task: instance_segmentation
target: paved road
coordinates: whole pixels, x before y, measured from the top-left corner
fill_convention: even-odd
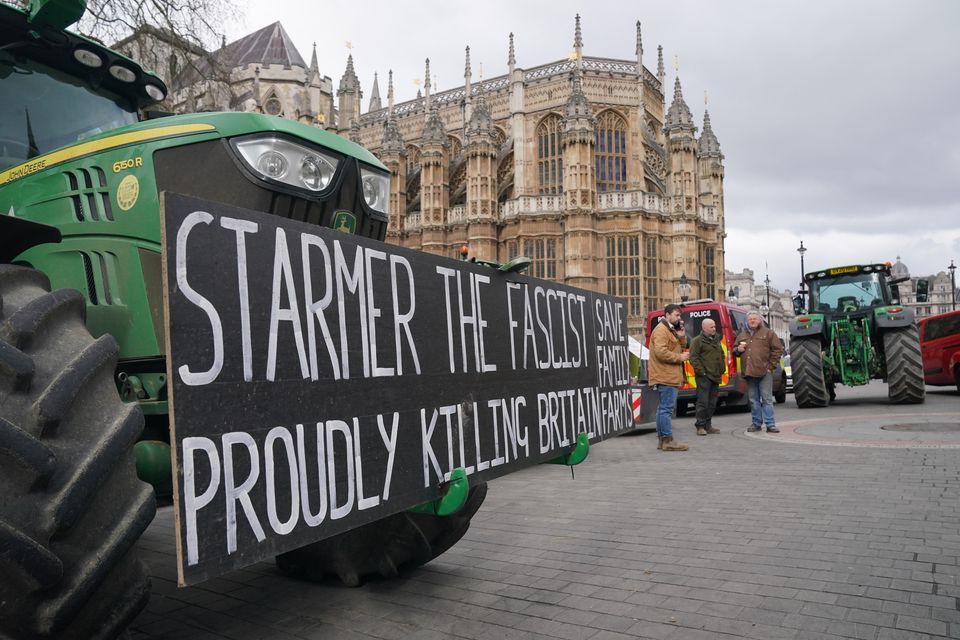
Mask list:
[[[721,435],[696,437],[690,419],[678,420],[677,432],[692,445],[688,453],[658,453],[653,434],[623,437],[594,448],[572,481],[567,469],[546,464],[492,482],[487,500],[464,540],[434,562],[398,580],[373,582],[355,589],[293,581],[266,562],[189,589],[175,588],[172,511],[165,507],[140,544],[155,573],[152,603],[133,625],[133,639],[278,639],[461,638],[503,640],[527,638],[700,640],[709,638],[910,640],[960,636],[960,448],[960,430],[960,394],[929,388],[928,402],[920,408],[887,406],[885,386],[877,384],[856,390],[841,389],[837,404],[826,410],[797,411],[790,396],[777,412],[784,438],[743,434],[750,417],[738,413],[718,416]],[[881,425],[928,423],[923,432],[880,430]],[[821,445],[830,438],[848,446]]]

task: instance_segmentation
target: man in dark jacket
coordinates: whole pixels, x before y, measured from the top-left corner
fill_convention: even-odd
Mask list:
[[[737,337],[734,351],[741,355],[742,370],[748,383],[752,412],[752,422],[748,431],[761,431],[765,422],[768,433],[780,433],[775,424],[772,389],[772,374],[776,370],[783,351],[782,343],[777,335],[765,325],[761,316],[755,311],[749,311],[747,318],[747,328]]]
[[[696,421],[697,435],[702,436],[721,432],[712,426],[712,417],[716,409],[718,390],[725,368],[725,359],[715,321],[709,318],[702,321],[700,334],[696,336],[692,342],[690,352],[690,361],[695,372],[696,390]]]

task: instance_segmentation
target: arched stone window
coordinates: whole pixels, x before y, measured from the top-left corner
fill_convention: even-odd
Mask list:
[[[463,153],[463,149],[462,144],[459,138],[452,135],[448,135],[447,140],[448,140],[449,154],[448,154],[451,161],[459,156]]]
[[[537,146],[538,186],[540,194],[546,194],[550,195],[561,194],[563,190],[563,173],[561,139],[561,118],[555,114],[550,114],[541,121],[536,130]]]
[[[420,161],[420,149],[415,145],[406,145],[406,168],[408,176],[419,169]]]
[[[604,112],[597,118],[595,152],[597,192],[623,191],[627,188],[627,124],[623,117],[614,111],[609,110]]]

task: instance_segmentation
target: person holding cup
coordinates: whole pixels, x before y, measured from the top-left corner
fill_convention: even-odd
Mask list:
[[[747,326],[737,337],[734,352],[741,356],[742,370],[747,382],[751,405],[752,420],[748,432],[761,432],[765,423],[767,433],[780,433],[775,423],[773,389],[773,373],[777,367],[784,348],[777,334],[766,326],[760,314],[754,310],[747,313]]]

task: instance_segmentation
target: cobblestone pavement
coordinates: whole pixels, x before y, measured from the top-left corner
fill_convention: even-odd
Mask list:
[[[960,449],[929,444],[957,437],[944,426],[917,438],[916,446],[814,446],[781,440],[775,435],[745,436],[749,414],[726,414],[715,419],[723,434],[697,438],[690,419],[677,420],[676,434],[692,445],[688,453],[657,452],[654,434],[622,437],[594,448],[572,481],[568,469],[546,464],[495,481],[466,538],[434,562],[394,581],[376,581],[355,589],[290,580],[265,562],[188,589],[176,588],[172,509],[164,508],[140,544],[155,576],[151,603],[131,627],[134,640],[458,638],[501,640],[536,638],[701,640],[709,638],[913,640],[960,636]],[[906,422],[894,414],[942,414],[925,421],[960,427],[960,394],[931,388],[924,406],[890,408],[883,384],[852,391],[842,388],[839,403],[825,410],[798,411],[792,401],[778,407],[778,423],[784,431],[854,442],[891,438],[876,434],[877,424]]]

